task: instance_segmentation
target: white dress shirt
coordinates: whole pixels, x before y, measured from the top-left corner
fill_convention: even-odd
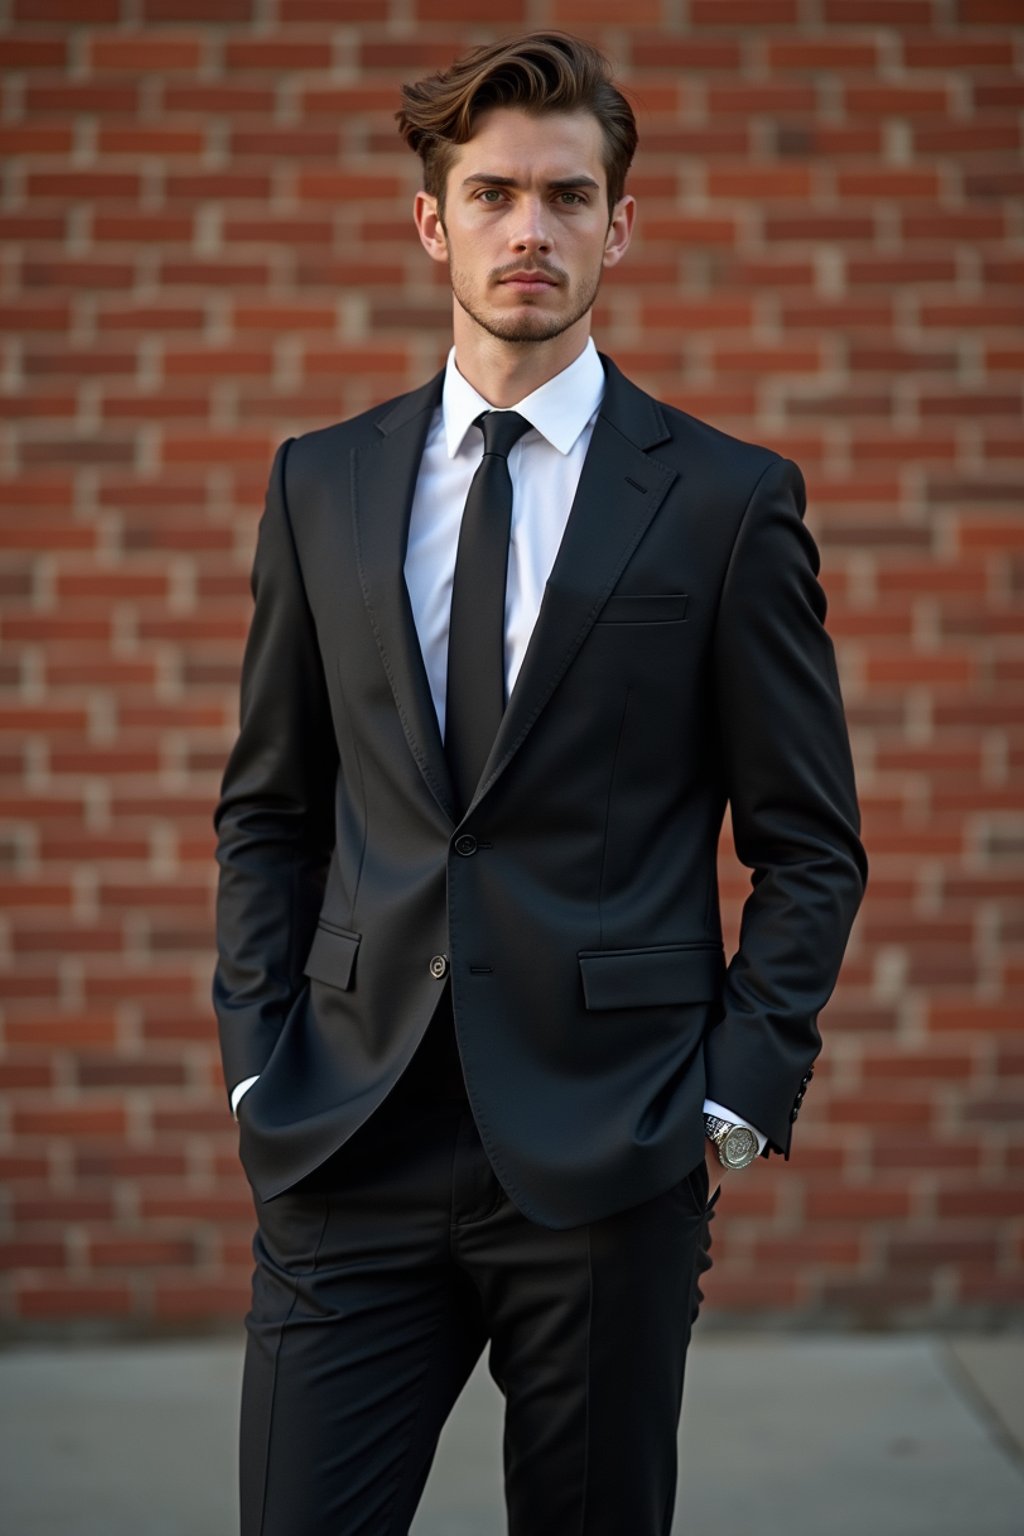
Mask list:
[[[604,372],[592,338],[574,363],[511,407],[531,425],[509,453],[508,464],[513,493],[505,614],[506,697],[515,685],[570,512],[604,392]],[[461,520],[472,479],[483,457],[483,433],[474,424],[479,415],[493,408],[458,371],[454,347],[448,357],[441,400],[426,435],[411,511],[404,574],[431,693],[443,738],[445,719],[450,605]],[[749,1122],[709,1099],[704,1111],[743,1126]],[[237,1084],[232,1094],[232,1110],[256,1078]],[[750,1125],[762,1151],[767,1138]]]

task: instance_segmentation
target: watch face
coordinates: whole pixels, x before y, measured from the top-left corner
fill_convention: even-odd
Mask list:
[[[748,1166],[756,1157],[758,1148],[755,1134],[745,1127],[736,1126],[732,1129],[724,1139],[721,1149],[725,1163],[731,1168],[742,1168]]]

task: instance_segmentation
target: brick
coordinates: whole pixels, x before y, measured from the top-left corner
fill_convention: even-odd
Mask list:
[[[165,184],[168,198],[172,203],[177,200],[185,201],[232,200],[265,202],[271,195],[270,171],[236,171],[172,172],[167,175]]]
[[[86,1147],[75,1151],[74,1164],[76,1177],[86,1180],[135,1179],[156,1180],[164,1178],[178,1182],[187,1177],[188,1167],[187,1157],[183,1151],[130,1147]]]
[[[741,45],[739,39],[722,34],[710,36],[681,31],[672,33],[661,30],[649,33],[637,28],[630,41],[629,50],[633,65],[646,73],[650,71],[695,72],[716,70],[734,73],[741,68]]]
[[[782,1272],[789,1266],[809,1266],[829,1268],[856,1268],[861,1261],[864,1246],[858,1236],[825,1236],[797,1231],[775,1238],[763,1238],[754,1242],[752,1249],[752,1260],[755,1265],[777,1266]]]
[[[269,377],[274,369],[274,353],[269,346],[260,347],[254,346],[207,349],[187,348],[177,349],[170,343],[164,353],[163,370],[166,379],[222,377],[229,378],[258,376]]]
[[[860,161],[866,156],[877,156],[882,153],[883,141],[882,127],[877,123],[832,125],[818,124],[812,127],[788,122],[779,122],[774,125],[774,140],[776,152],[781,156],[817,156],[827,159],[831,163],[843,157]]]
[[[970,1262],[995,1270],[999,1253],[999,1242],[993,1237],[974,1233],[957,1236],[950,1235],[940,1239],[924,1236],[906,1236],[892,1239],[888,1246],[889,1261],[902,1272],[913,1273],[916,1269],[931,1272],[936,1266],[956,1266]]]
[[[247,1280],[240,1276],[237,1280],[212,1281],[183,1276],[179,1280],[162,1282],[156,1286],[153,1301],[153,1314],[156,1319],[166,1321],[188,1321],[198,1319],[221,1318],[237,1321],[247,1308],[250,1296],[250,1287]]]
[[[972,552],[1006,550],[1013,548],[1024,548],[1024,528],[1019,519],[1007,518],[1003,519],[987,518],[961,523],[957,530],[957,545],[965,552]]]
[[[163,87],[162,99],[165,113],[208,114],[250,114],[254,117],[264,117],[273,113],[275,105],[275,92],[272,86],[248,82],[219,80],[212,82],[193,80],[182,82],[170,78]]]
[[[138,114],[141,99],[138,85],[116,78],[94,81],[71,81],[64,79],[55,84],[41,80],[29,80],[24,93],[26,114],[34,117],[49,113],[71,116],[77,113],[102,113],[105,119],[111,116]]]
[[[120,19],[120,0],[13,0],[11,11],[14,21],[38,24],[52,22],[91,23],[115,22]]]
[[[206,24],[220,22],[248,22],[254,20],[254,0],[142,0],[142,16],[146,21],[171,23],[193,21]]]
[[[252,1195],[240,1179],[232,1192],[226,1190],[215,1195],[198,1195],[183,1191],[157,1194],[144,1192],[141,1202],[143,1214],[158,1219],[171,1218],[179,1221],[186,1220],[209,1221],[217,1225],[233,1221],[253,1225]],[[221,1105],[221,1118],[231,1124],[229,1114]]]
[[[140,176],[133,172],[110,172],[86,170],[30,171],[25,174],[25,187],[28,198],[80,199],[109,198],[137,199],[141,188]]]
[[[886,1052],[865,1053],[860,1068],[864,1082],[880,1081],[885,1082],[938,1080],[943,1081],[968,1081],[977,1065],[977,1056],[961,1051],[939,1054],[929,1051],[919,1051],[897,1054]],[[885,927],[880,924],[884,936]],[[876,942],[885,941],[876,937]]]
[[[1008,36],[979,37],[957,32],[948,36],[908,33],[901,40],[903,62],[907,68],[942,69],[961,71],[994,67],[1012,67],[1014,55],[1013,38]]]
[[[140,32],[135,34],[111,34],[92,38],[88,49],[91,68],[101,70],[140,72],[175,71],[197,71],[202,61],[203,45],[200,36],[191,37],[176,33],[169,33],[159,36]]]
[[[957,8],[957,17],[960,22],[968,24],[1019,24],[1021,18],[1019,7],[1014,0],[958,0]]]
[[[873,83],[869,85],[860,84],[847,86],[844,91],[844,103],[847,113],[870,116],[924,117],[944,116],[950,108],[950,94],[946,87],[909,84],[891,85]]]
[[[14,1285],[16,1315],[27,1320],[45,1320],[95,1318],[128,1319],[133,1311],[133,1292],[126,1283],[66,1280],[59,1283],[38,1284],[26,1281]]]
[[[1019,1308],[1020,1286],[1017,1274],[1003,1275],[994,1275],[988,1267],[978,1269],[961,1266],[958,1282],[958,1298],[967,1305],[979,1302],[998,1307],[1001,1313],[1012,1317]]]
[[[904,239],[908,241],[920,240],[930,244],[944,240],[963,240],[973,245],[982,240],[999,240],[1005,237],[1007,227],[1005,215],[1000,209],[979,209],[975,207],[966,212],[953,209],[903,210],[900,219]]]
[[[892,1187],[880,1181],[864,1187],[848,1185],[809,1190],[805,1196],[804,1211],[808,1223],[840,1221],[904,1221],[911,1213],[912,1206],[909,1192],[905,1185]]]
[[[1020,152],[1021,132],[1017,118],[1007,116],[1000,119],[986,122],[944,124],[940,126],[915,126],[913,132],[914,149],[923,155],[936,155],[953,154],[961,156]]]
[[[769,68],[774,72],[790,69],[803,69],[816,73],[820,70],[835,70],[844,73],[860,70],[876,71],[880,62],[877,40],[871,37],[852,34],[845,37],[829,37],[825,35],[803,37],[795,36],[768,39],[764,47]]]
[[[862,241],[873,244],[877,233],[874,217],[842,210],[836,211],[810,208],[799,213],[768,211],[764,217],[763,224],[766,239],[782,241],[807,241],[815,244],[822,240],[836,240],[851,244]]]
[[[979,1170],[982,1165],[982,1149],[977,1141],[941,1141],[931,1136],[902,1137],[887,1128],[872,1150],[871,1159],[874,1168],[880,1175],[902,1171]]]
[[[838,1125],[855,1124],[865,1126],[906,1127],[910,1125],[926,1127],[932,1123],[934,1111],[932,1100],[924,1096],[912,1097],[902,1094],[882,1093],[876,1088],[872,1093],[857,1097],[850,1095],[836,1096],[829,1105],[830,1121]]]
[[[227,37],[224,53],[225,61],[229,69],[266,69],[276,73],[282,70],[329,70],[332,64],[333,52],[330,36],[299,38],[285,31],[279,34],[262,35],[258,37]]]
[[[989,80],[976,82],[972,88],[972,99],[976,109],[1011,107],[1019,107],[1024,105],[1024,80],[1012,77],[1004,81],[998,82]]]
[[[963,179],[963,190],[968,198],[1008,198],[1019,197],[1024,191],[1024,172],[1012,167],[1008,167],[1004,169],[996,168],[965,172]]]
[[[774,198],[808,199],[813,186],[813,174],[809,166],[766,164],[755,166],[745,164],[732,167],[723,165],[711,164],[704,175],[708,193],[711,198],[751,198],[759,203]]]
[[[736,244],[738,235],[738,224],[733,216],[692,216],[680,214],[644,218],[643,234],[645,241],[668,241],[686,248],[694,246],[714,246],[731,247]]]
[[[905,26],[926,26],[935,20],[932,0],[823,0],[822,11],[826,23],[843,25],[878,24],[893,28]]]
[[[939,1214],[944,1217],[963,1218],[971,1217],[988,1220],[1007,1220],[1024,1216],[1024,1185],[998,1187],[986,1186],[974,1182],[964,1189],[949,1188],[939,1191],[936,1201]]]
[[[716,331],[747,328],[752,322],[752,306],[749,300],[738,297],[702,301],[698,299],[688,301],[683,299],[650,301],[642,306],[641,314],[644,324],[659,330],[678,329],[689,331],[693,329],[708,329]]]
[[[847,263],[846,276],[849,287],[880,285],[888,287],[894,284],[915,285],[921,283],[955,284],[957,272],[955,259],[950,255],[928,256],[910,254],[899,257],[881,256],[855,257]]]
[[[6,1094],[14,1094],[21,1091],[48,1090],[53,1088],[55,1080],[52,1062],[35,1054],[27,1055],[12,1052],[5,1060],[0,1060],[0,1091]]]
[[[69,1192],[53,1193],[49,1189],[38,1188],[16,1194],[12,1204],[13,1221],[19,1226],[38,1227],[48,1236],[61,1235],[48,1229],[73,1224],[113,1221],[114,1212],[113,1197],[109,1190],[92,1185]]]
[[[188,1076],[184,1063],[180,1061],[114,1058],[91,1053],[75,1061],[75,1078],[78,1085],[85,1089],[106,1088],[178,1087],[187,1084]]]
[[[30,155],[67,155],[72,148],[73,137],[71,128],[58,125],[34,124],[0,126],[0,153],[11,156]]]
[[[940,191],[939,171],[930,169],[877,166],[867,170],[839,169],[836,174],[836,191],[839,198],[867,198],[873,200],[892,198],[901,203],[908,199],[923,199],[930,202],[936,199]]]
[[[163,1269],[170,1266],[193,1264],[197,1257],[196,1242],[188,1237],[174,1238],[143,1238],[123,1236],[91,1236],[88,1243],[88,1263],[94,1269],[121,1269],[152,1268]]]
[[[16,1135],[68,1137],[79,1139],[123,1135],[125,1128],[125,1107],[119,1103],[95,1104],[65,1104],[52,1103],[38,1108],[27,1105],[16,1105],[12,1112],[12,1123]]]
[[[787,1311],[797,1310],[807,1301],[807,1286],[805,1281],[797,1274],[768,1276],[764,1274],[729,1277],[717,1266],[702,1282],[702,1288],[707,1299],[702,1312],[723,1312],[727,1313]]]
[[[1020,1029],[1021,1006],[1008,1003],[991,1003],[970,995],[957,1000],[949,997],[936,997],[928,1002],[928,1021],[930,1029],[937,1031],[994,1032],[1005,1031],[1014,1032]]]
[[[45,69],[58,69],[65,65],[67,58],[67,45],[64,39],[43,34],[36,36],[25,35],[24,29],[21,36],[8,35],[0,38],[0,69],[11,70],[40,68]]]
[[[813,86],[795,84],[791,81],[769,80],[755,84],[733,83],[709,83],[706,95],[708,113],[713,121],[723,115],[740,115],[784,113],[788,116],[814,112],[817,102],[817,93]]]

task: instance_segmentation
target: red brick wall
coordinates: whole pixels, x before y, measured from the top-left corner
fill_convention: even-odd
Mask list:
[[[873,878],[789,1167],[775,1162],[734,1181],[718,1226],[712,1309],[891,1323],[974,1321],[1008,1313],[1024,1281],[1023,1008],[1024,526],[1021,519],[1024,43],[1015,0],[495,0],[12,0],[8,0],[0,26],[2,310],[0,725],[2,917],[0,1323],[9,1328],[95,1318],[119,1326],[238,1317],[246,1292],[249,1209],[223,1099],[210,1010],[212,806],[233,727],[251,548],[271,453],[281,436],[332,420],[422,379],[443,354],[448,328],[444,288],[414,241],[408,211],[417,175],[391,124],[398,81],[502,30],[553,22],[590,31],[618,62],[641,111],[640,237],[600,300],[599,339],[642,384],[714,422],[792,454],[807,471],[857,752]],[[726,869],[734,897],[747,877]]]

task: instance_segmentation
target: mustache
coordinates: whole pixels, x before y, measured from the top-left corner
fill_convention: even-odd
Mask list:
[[[561,284],[566,281],[566,274],[551,263],[535,260],[513,262],[492,271],[491,278],[492,282],[499,283],[514,275],[521,274],[535,274],[550,279],[553,283]]]

